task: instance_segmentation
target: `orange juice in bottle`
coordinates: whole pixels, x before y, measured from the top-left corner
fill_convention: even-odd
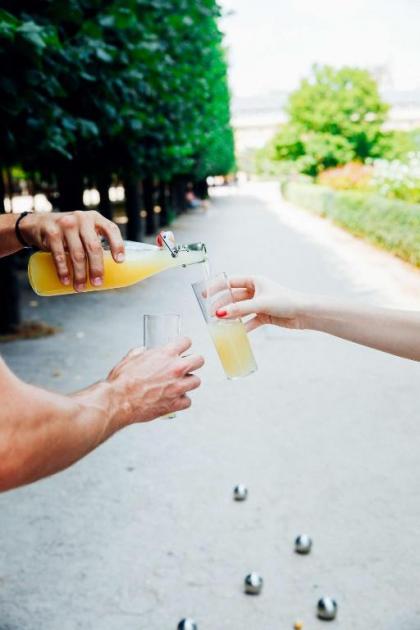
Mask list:
[[[141,243],[125,241],[125,261],[117,264],[113,259],[110,251],[104,250],[104,273],[103,284],[97,288],[87,281],[86,291],[95,291],[127,287],[170,268],[179,267],[204,262],[207,258],[206,249],[204,243],[195,243],[188,245],[176,246],[172,234],[168,232],[160,234],[158,241],[162,246],[157,246]],[[29,258],[28,273],[31,286],[36,293],[41,296],[52,296],[76,293],[72,285],[64,286],[58,278],[51,254],[46,252],[36,252]]]

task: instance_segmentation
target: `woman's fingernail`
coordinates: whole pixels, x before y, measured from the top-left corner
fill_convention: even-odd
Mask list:
[[[100,277],[95,277],[92,282],[94,286],[101,286],[102,284],[102,278]]]
[[[79,283],[75,285],[75,287],[76,291],[81,292],[85,290],[86,286],[84,283]]]
[[[116,258],[118,262],[123,262],[125,257],[124,255],[125,254],[121,252],[117,254]]]
[[[221,318],[226,316],[228,311],[220,309],[216,311],[216,315]]]
[[[66,276],[62,278],[62,283],[65,285],[69,285],[70,283],[70,278]]]

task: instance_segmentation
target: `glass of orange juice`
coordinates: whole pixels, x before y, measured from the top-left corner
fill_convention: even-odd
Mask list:
[[[232,292],[227,275],[222,273],[210,277],[203,281],[195,283],[192,286],[218,355],[226,375],[230,379],[234,379],[244,377],[256,371],[257,367],[250,343],[244,324],[240,318],[224,320],[217,318],[216,311],[223,306],[234,301]]]

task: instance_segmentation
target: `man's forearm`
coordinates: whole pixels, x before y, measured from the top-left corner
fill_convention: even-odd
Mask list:
[[[326,299],[322,301],[317,301],[306,307],[304,316],[306,328],[323,332],[405,358],[420,361],[420,315],[415,312],[369,307],[360,307],[354,304]]]
[[[107,383],[100,383],[70,397],[54,394],[20,382],[11,375],[6,403],[0,411],[0,491],[8,490],[37,480],[66,468],[90,452],[119,429],[113,409],[113,404],[110,387]]]
[[[71,396],[58,395],[24,383],[15,376],[0,359],[0,490],[7,490],[36,480],[64,469],[83,457],[121,428],[134,423],[146,422],[190,407],[191,401],[187,394],[200,385],[200,379],[193,373],[204,365],[203,357],[192,354],[185,354],[191,346],[191,340],[182,337],[163,347],[149,350],[136,348],[129,352],[111,371],[105,380]]]
[[[14,253],[22,249],[22,246],[16,237],[15,230],[15,225],[19,215],[9,213],[9,214],[0,214],[0,258]]]

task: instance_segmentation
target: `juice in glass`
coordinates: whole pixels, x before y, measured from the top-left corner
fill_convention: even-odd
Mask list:
[[[233,297],[227,276],[223,273],[215,276],[206,277],[204,281],[193,284],[193,289],[205,320],[226,376],[230,379],[245,377],[256,371],[257,367],[248,336],[244,325],[241,319],[234,319],[224,320],[216,317],[216,311],[223,306],[233,302]]]
[[[257,370],[257,368],[247,333],[244,324],[240,319],[220,321],[212,320],[208,322],[208,327],[217,352],[226,375],[230,378],[237,378],[246,376]]]

